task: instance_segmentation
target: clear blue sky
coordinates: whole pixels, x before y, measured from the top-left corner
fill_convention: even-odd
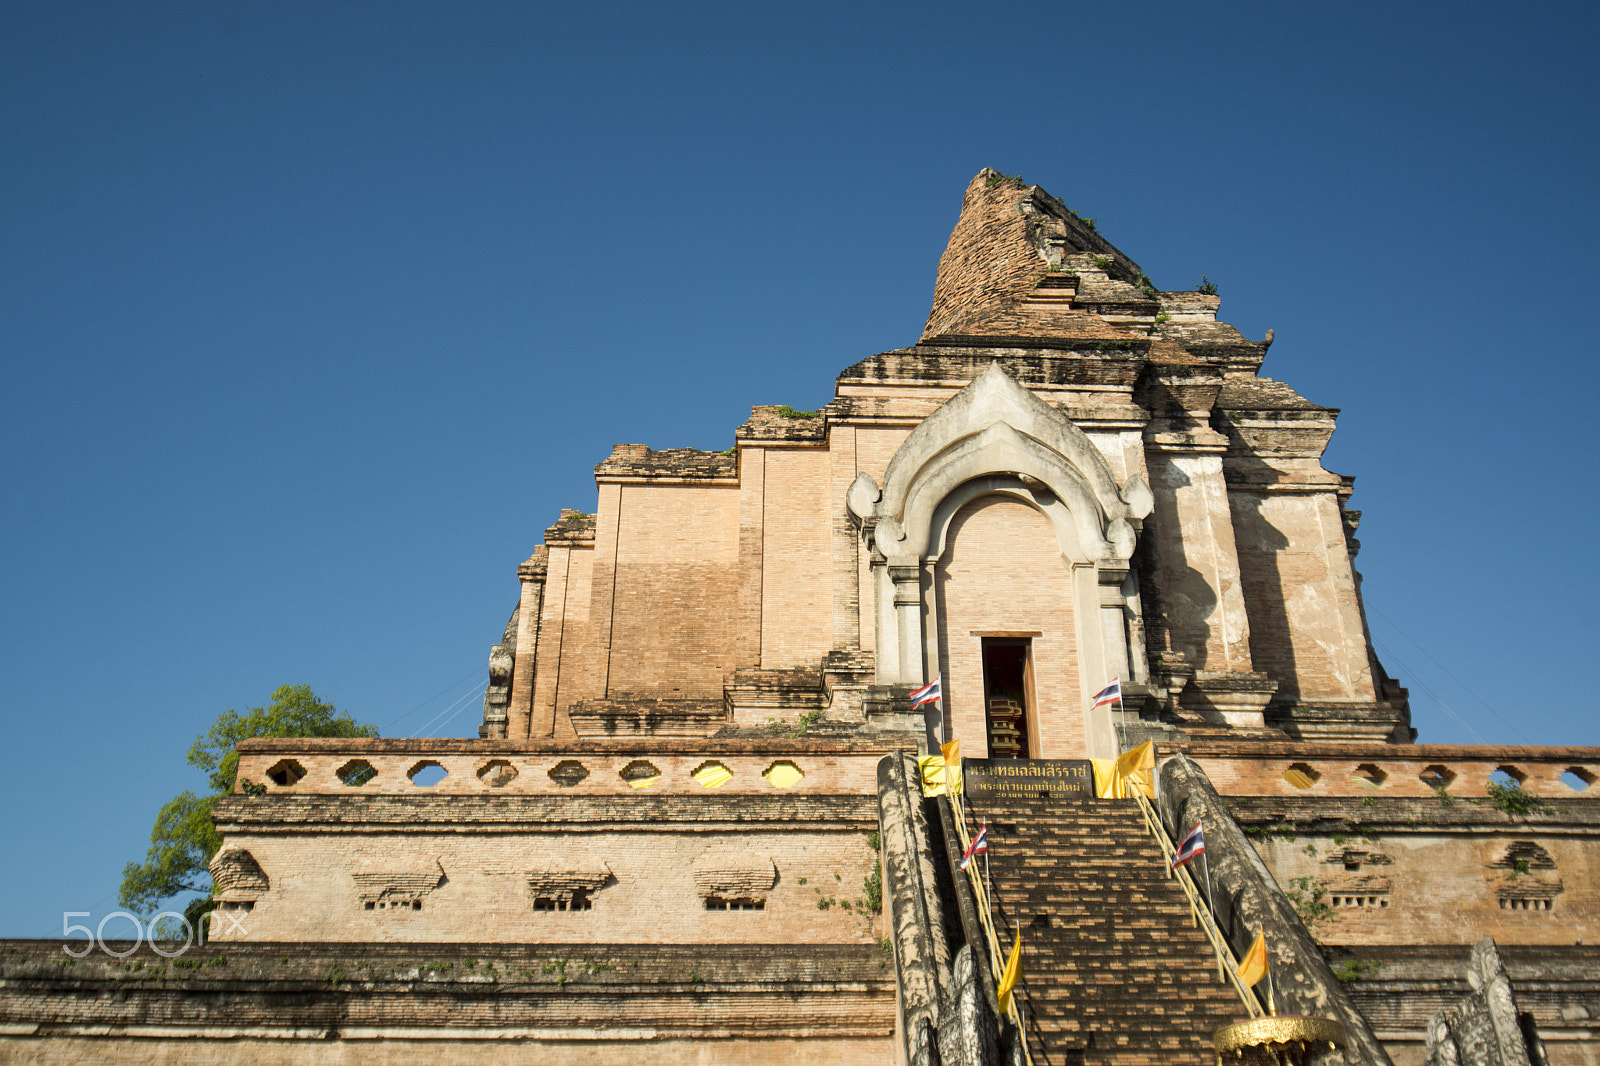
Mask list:
[[[825,403],[836,372],[865,355],[916,341],[964,185],[984,165],[1036,181],[1089,217],[1164,289],[1216,281],[1226,317],[1251,337],[1278,333],[1264,372],[1345,413],[1325,465],[1355,476],[1373,631],[1427,741],[1600,744],[1587,676],[1596,641],[1594,402],[1596,15],[1591,4],[898,4],[10,3],[0,9],[0,422],[5,770],[0,935],[59,935],[61,910],[108,911],[123,863],[142,856],[156,808],[199,778],[182,755],[220,710],[260,704],[276,685],[301,682],[390,735],[475,736],[486,658],[517,596],[516,569],[563,506],[593,508],[592,467],[619,441],[724,449],[752,403]]]

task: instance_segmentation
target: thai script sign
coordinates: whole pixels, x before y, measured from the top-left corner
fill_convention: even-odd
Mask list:
[[[964,759],[962,765],[964,791],[974,800],[1048,794],[1059,798],[1085,800],[1095,798],[1094,779],[1091,763],[1088,759],[1061,760]]]

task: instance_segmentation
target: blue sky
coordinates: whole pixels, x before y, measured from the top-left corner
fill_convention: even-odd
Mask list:
[[[1355,476],[1372,630],[1427,742],[1600,744],[1583,665],[1596,644],[1592,400],[1597,378],[1594,332],[1596,13],[1583,4],[1100,4],[1061,0],[1031,4],[9,4],[0,9],[0,460],[5,750],[0,838],[17,874],[0,886],[0,936],[59,935],[62,910],[109,911],[123,862],[142,857],[158,805],[201,779],[182,754],[221,709],[259,705],[276,685],[301,682],[390,735],[474,736],[487,654],[516,598],[515,569],[562,507],[593,508],[592,467],[619,441],[724,449],[753,402],[818,406],[845,365],[917,339],[964,185],[984,165],[1040,183],[1097,224],[1164,289],[1216,281],[1225,320],[1277,339],[1263,372],[1344,413],[1324,464]]]

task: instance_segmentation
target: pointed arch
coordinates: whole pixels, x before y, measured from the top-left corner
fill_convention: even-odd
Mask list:
[[[1128,558],[1134,546],[1131,521],[1149,513],[1143,483],[1129,484],[1131,500],[1124,497],[1103,455],[1072,421],[1021,386],[996,362],[920,424],[900,446],[886,470],[883,490],[873,509],[877,517],[876,544],[891,559],[927,558],[936,513],[948,495],[965,483],[990,475],[1011,475],[1040,483],[1067,505],[1073,519],[1080,562]]]

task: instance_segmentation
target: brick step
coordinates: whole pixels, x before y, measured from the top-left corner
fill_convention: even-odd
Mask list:
[[[989,822],[989,871],[993,894],[1004,918],[1022,924],[1026,996],[1034,1014],[1029,1034],[1038,1061],[1062,1062],[1077,1066],[1212,1066],[1211,1033],[1244,1013],[1230,986],[1219,981],[1212,948],[1193,922],[1190,906],[1177,882],[1168,876],[1160,848],[1150,835],[1135,803],[1118,801],[1076,802],[1032,798],[991,803],[979,814]]]

